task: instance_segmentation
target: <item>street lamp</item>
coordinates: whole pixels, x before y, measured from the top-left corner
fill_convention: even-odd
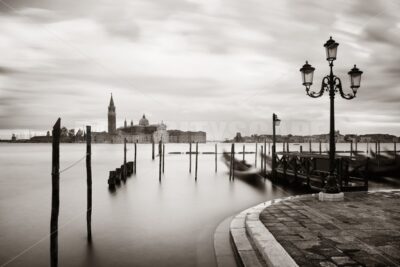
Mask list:
[[[329,92],[330,100],[330,141],[329,148],[330,146],[329,155],[329,173],[326,184],[323,190],[326,193],[339,193],[340,191],[335,174],[335,130],[334,107],[334,99],[336,92],[340,93],[341,97],[349,100],[354,98],[360,85],[362,72],[356,66],[348,72],[351,83],[352,94],[347,94],[343,92],[341,81],[338,77],[333,74],[333,61],[336,60],[337,50],[339,44],[337,43],[331,37],[324,45],[326,52],[326,58],[329,63],[331,73],[323,78],[320,91],[316,92],[310,91],[310,88],[313,82],[313,75],[315,68],[306,62],[300,70],[302,75],[303,84],[306,88],[307,95],[314,98],[321,97],[325,91]]]
[[[275,127],[280,125],[281,120],[278,117],[274,112],[272,117],[273,127],[273,134],[272,157],[272,178],[275,179],[276,177],[276,131]]]

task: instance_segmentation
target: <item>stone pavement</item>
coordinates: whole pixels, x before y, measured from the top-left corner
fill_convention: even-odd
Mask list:
[[[344,201],[336,202],[321,202],[314,197],[286,200],[273,204],[262,211],[260,215],[260,220],[299,266],[322,266],[326,267],[343,266],[400,266],[400,191],[381,191],[377,192],[368,192],[346,193]]]

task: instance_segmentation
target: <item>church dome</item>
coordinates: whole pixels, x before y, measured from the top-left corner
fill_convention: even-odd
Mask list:
[[[140,119],[139,124],[141,126],[149,126],[149,123],[148,118],[147,120],[144,114],[143,117]]]

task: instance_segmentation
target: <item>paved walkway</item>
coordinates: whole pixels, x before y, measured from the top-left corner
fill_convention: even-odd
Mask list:
[[[337,202],[321,202],[312,197],[286,200],[273,204],[262,211],[260,215],[261,221],[299,266],[400,266],[400,191],[387,192],[345,193],[345,201]]]

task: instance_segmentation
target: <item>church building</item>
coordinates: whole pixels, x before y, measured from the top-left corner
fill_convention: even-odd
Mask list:
[[[149,121],[144,114],[137,125],[134,125],[132,119],[129,127],[125,118],[123,127],[117,128],[116,121],[116,109],[113,98],[112,93],[111,95],[110,102],[108,108],[108,132],[93,132],[93,142],[98,143],[123,143],[126,137],[128,143],[132,143],[136,142],[141,143],[150,143],[154,141],[156,143],[161,140],[164,142],[169,142],[169,138],[167,130],[167,126],[162,122],[158,124],[150,124]]]

